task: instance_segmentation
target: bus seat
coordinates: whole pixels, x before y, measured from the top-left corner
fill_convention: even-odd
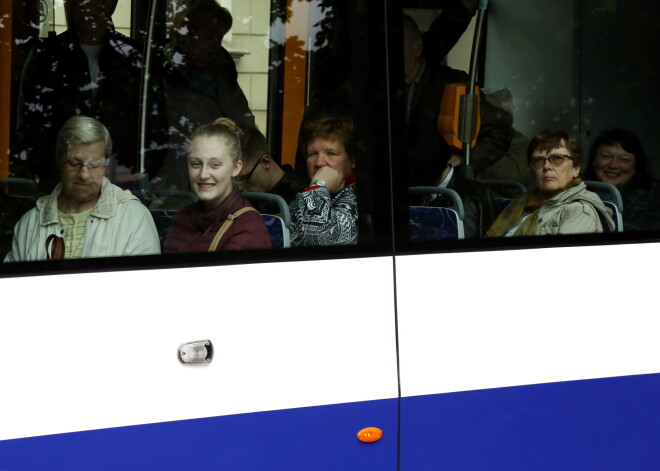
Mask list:
[[[447,207],[421,206],[409,206],[410,241],[445,240],[455,240],[464,238],[464,220],[465,214],[462,199],[456,191],[446,188],[432,187],[410,187],[408,192],[412,195],[432,197],[441,194],[449,197],[452,203]]]
[[[0,191],[8,195],[17,196],[29,197],[36,200],[38,190],[37,183],[31,179],[10,177],[8,178],[0,178]]]
[[[271,238],[272,248],[286,248],[290,247],[290,234],[291,220],[289,208],[285,200],[280,196],[275,194],[260,192],[243,192],[242,195],[252,203],[261,213]]]
[[[259,192],[243,192],[242,195],[247,199],[263,214],[272,214],[282,219],[286,228],[290,230],[291,224],[291,219],[288,205],[284,199],[280,196],[275,194]],[[268,212],[263,210],[264,207],[268,208]]]
[[[266,214],[262,214],[262,218],[268,230],[273,248],[290,248],[290,232],[282,218],[278,216]]]
[[[598,194],[601,198],[606,206],[612,210],[612,215],[615,225],[615,232],[623,232],[622,214],[624,209],[621,195],[617,187],[609,183],[589,180],[584,182],[588,189]]]
[[[516,196],[520,194],[524,194],[527,190],[524,184],[515,180],[477,180],[480,182],[489,186],[495,196],[491,199],[495,218],[501,213],[512,200]]]
[[[614,222],[615,226],[615,232],[623,232],[623,228],[622,215],[617,206],[613,202],[609,201],[603,201],[604,204],[612,210],[612,218]]]
[[[588,189],[598,194],[602,200],[612,202],[616,206],[620,213],[624,212],[622,197],[617,187],[609,183],[597,181],[585,180],[584,182]]]
[[[456,240],[464,238],[464,233],[463,222],[458,216],[457,212],[450,208],[423,206],[409,206],[410,240],[416,242],[434,240]]]

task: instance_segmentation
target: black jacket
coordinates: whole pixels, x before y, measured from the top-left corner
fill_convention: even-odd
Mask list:
[[[99,57],[99,73],[97,93],[93,96],[87,58],[80,45],[74,32],[69,30],[55,37],[40,39],[27,58],[22,77],[18,108],[16,144],[13,150],[15,166],[24,166],[28,171],[44,180],[57,181],[58,171],[54,157],[57,134],[66,120],[74,115],[80,114],[96,118],[107,127],[113,140],[113,152],[116,156],[118,164],[137,170],[139,159],[139,119],[142,71],[142,54],[137,42],[113,30],[109,31]],[[152,173],[160,166],[166,152],[167,130],[161,84],[157,74],[151,74],[151,92],[147,124],[147,172]]]

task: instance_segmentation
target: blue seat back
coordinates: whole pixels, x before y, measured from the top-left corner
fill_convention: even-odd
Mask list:
[[[622,214],[624,210],[622,198],[618,188],[612,184],[598,181],[585,180],[584,182],[589,190],[598,194],[605,205],[612,210],[612,218],[615,224],[615,232],[623,232],[623,227]]]
[[[416,242],[438,240],[456,240],[464,238],[464,233],[463,222],[456,211],[450,208],[425,206],[411,206],[409,209],[409,218],[410,240]]]
[[[409,187],[409,194],[417,196],[431,196],[440,194],[449,197],[451,203],[451,207],[423,206],[409,206],[409,233],[411,241],[451,240],[464,239],[463,219],[465,214],[462,199],[456,191],[440,187]]]
[[[513,180],[478,180],[482,183],[487,185],[497,196],[491,199],[493,211],[494,212],[493,216],[496,217],[505,209],[515,196],[525,193],[527,190],[522,182]]]
[[[609,183],[597,181],[585,180],[584,182],[588,190],[592,191],[598,194],[604,202],[610,202],[618,208],[620,215],[624,210],[623,203],[621,195],[617,187]]]
[[[242,192],[242,195],[252,203],[255,207],[259,207],[260,204],[268,204],[269,209],[272,206],[277,208],[277,212],[274,212],[274,215],[280,218],[283,222],[286,228],[290,229],[291,221],[289,207],[285,200],[281,196],[274,194],[258,192]],[[263,208],[262,211],[267,212]]]
[[[290,247],[290,234],[289,230],[286,226],[284,221],[281,217],[267,214],[262,214],[262,218],[268,230],[271,240],[273,248],[286,248]]]
[[[611,209],[612,213],[612,218],[614,222],[615,226],[614,232],[623,232],[623,228],[622,217],[621,213],[619,209],[615,203],[611,201],[603,201],[604,205]]]

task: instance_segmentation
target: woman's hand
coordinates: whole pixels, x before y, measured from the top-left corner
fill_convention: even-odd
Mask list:
[[[345,182],[343,172],[327,166],[323,166],[314,175],[312,179],[318,179],[326,181],[326,186],[331,195],[339,193],[345,186]]]

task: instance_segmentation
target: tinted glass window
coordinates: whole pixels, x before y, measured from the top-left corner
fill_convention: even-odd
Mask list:
[[[596,0],[558,2],[550,11],[540,2],[499,2],[480,13],[479,2],[405,2],[402,19],[401,50],[394,55],[403,59],[399,104],[401,152],[406,157],[395,174],[407,174],[407,181],[396,194],[407,194],[406,204],[410,209],[399,220],[410,227],[401,231],[403,240],[417,250],[421,247],[454,246],[459,238],[484,247],[499,245],[564,243],[609,239],[613,240],[650,238],[659,229],[660,213],[657,186],[657,132],[660,121],[651,90],[657,81],[658,7],[653,1],[641,1],[622,4]],[[473,97],[460,97],[469,92],[471,78],[477,86]],[[538,241],[536,235],[557,236]]]
[[[24,10],[12,9],[11,43],[12,75],[4,77],[3,90],[9,99],[2,110],[9,158],[0,170],[3,179],[2,258],[18,262],[61,258],[81,260],[103,258],[94,262],[53,262],[63,267],[177,263],[273,258],[272,248],[297,248],[302,257],[327,256],[334,253],[386,251],[390,249],[389,183],[390,179],[387,134],[387,100],[383,21],[374,21],[377,6],[327,1],[303,2],[158,2],[157,6],[123,0],[94,6],[83,2],[33,2]],[[229,120],[206,127],[193,139],[193,132],[221,117]],[[116,258],[116,256],[150,256],[146,259]],[[231,255],[205,253],[211,248]],[[12,273],[12,266],[2,265],[3,272]],[[257,209],[238,213],[245,205]]]

